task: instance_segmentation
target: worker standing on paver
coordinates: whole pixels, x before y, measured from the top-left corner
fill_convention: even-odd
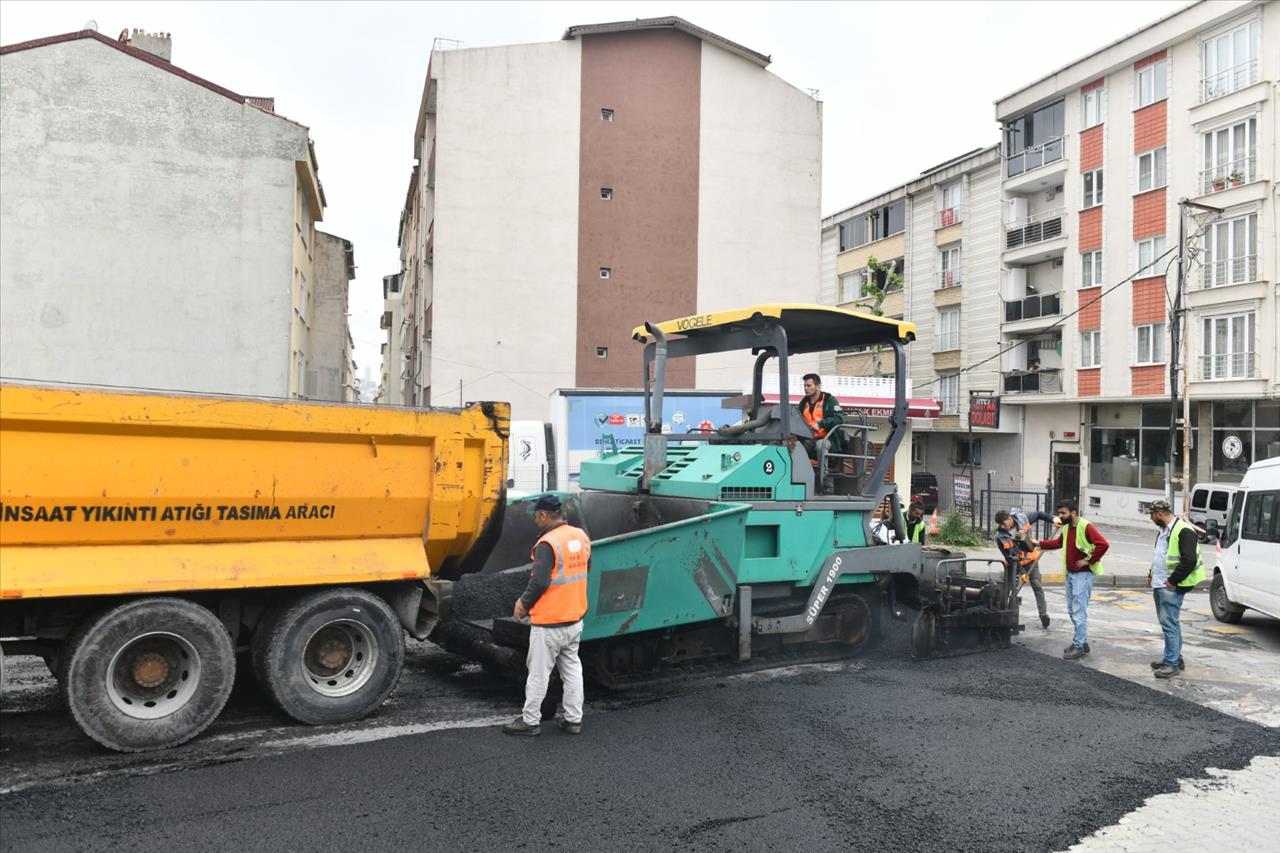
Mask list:
[[[1045,550],[1064,549],[1063,568],[1069,616],[1074,626],[1072,645],[1064,651],[1064,659],[1071,660],[1081,658],[1090,652],[1087,630],[1087,614],[1094,576],[1103,574],[1101,559],[1110,545],[1095,526],[1079,514],[1077,504],[1071,500],[1061,500],[1055,509],[1063,526],[1058,536],[1049,540],[1040,540],[1037,545]]]
[[[590,539],[583,530],[569,525],[563,519],[561,501],[554,495],[544,495],[535,502],[533,517],[535,524],[543,531],[532,552],[533,567],[527,588],[514,605],[513,618],[522,619],[527,615],[531,622],[527,660],[526,692],[522,715],[501,728],[504,733],[515,735],[540,735],[541,707],[547,691],[551,672],[558,667],[563,685],[563,715],[557,725],[570,734],[581,734],[584,697],[583,672],[578,653],[585,615],[588,609],[587,584],[591,550]]]
[[[1204,577],[1204,569],[1199,544],[1199,538],[1194,527],[1173,514],[1170,504],[1162,499],[1150,503],[1148,510],[1152,520],[1160,530],[1156,540],[1151,567],[1148,576],[1148,584],[1152,589],[1157,617],[1164,636],[1164,650],[1162,659],[1151,663],[1156,678],[1167,679],[1178,675],[1185,667],[1181,652],[1182,641],[1180,623],[1180,612],[1187,592],[1193,589]]]
[[[1042,627],[1048,629],[1050,621],[1039,568],[1040,550],[1027,540],[1026,532],[1029,528],[1029,523],[1021,529],[1016,525],[1015,518],[1009,512],[999,511],[994,518],[996,525],[996,543],[1007,564],[1012,567],[1024,585],[1030,585],[1033,591]]]

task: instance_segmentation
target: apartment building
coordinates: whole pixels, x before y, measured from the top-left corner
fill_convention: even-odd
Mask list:
[[[941,503],[953,506],[955,475],[964,475],[983,485],[988,470],[1004,489],[1021,485],[1020,410],[1005,413],[996,429],[969,430],[969,393],[999,393],[1000,244],[1000,148],[995,146],[971,151],[922,172],[919,178],[825,218],[823,229],[823,302],[914,322],[919,339],[907,349],[912,392],[912,437],[901,470],[932,473],[937,478]],[[872,349],[855,347],[825,356],[822,373],[836,377],[877,377],[892,375],[892,362]],[[886,278],[884,291],[879,290],[870,267],[872,258],[902,279],[900,286]],[[884,433],[885,424],[879,421],[875,437]]]
[[[1189,388],[1193,431],[1192,481],[1236,481],[1253,460],[1280,455],[1280,364],[1277,360],[1277,89],[1280,72],[1280,5],[1266,2],[1202,2],[1175,13],[996,101],[996,114],[1004,133],[1002,284],[1002,388],[1006,409],[1024,411],[1024,477],[1029,481],[1052,480],[1057,495],[1082,497],[1082,510],[1097,520],[1134,524],[1146,503],[1164,494],[1170,454],[1170,305],[1177,291],[1179,233],[1185,234]],[[1180,199],[1219,210],[1180,216]],[[1175,473],[1182,468],[1180,442],[1173,457]]]
[[[375,402],[390,405],[404,405],[405,363],[403,341],[405,319],[401,273],[383,276],[383,290],[384,310],[380,319],[380,328],[387,333],[387,338],[381,345],[381,375]]]
[[[405,404],[451,405],[474,399],[509,400],[516,417],[545,419],[552,390],[565,387],[636,387],[641,380],[640,349],[629,337],[636,324],[759,302],[813,302],[818,295],[821,102],[767,71],[771,58],[675,17],[571,27],[556,42],[432,51],[414,138],[415,171],[411,177],[401,226]],[[746,373],[740,359],[726,353],[670,366],[671,387],[735,387]]]
[[[0,373],[8,378],[280,397],[305,396],[308,372],[343,366],[321,364],[309,349],[315,294],[315,223],[323,218],[325,200],[308,128],[275,112],[274,99],[242,96],[172,64],[172,37],[127,30],[116,40],[88,30],[0,47],[0,121],[5,131],[0,139],[0,335]]]
[[[357,377],[353,355],[353,341],[348,322],[349,286],[355,275],[353,244],[348,240],[316,230],[314,234],[315,303],[307,327],[307,347],[311,366],[305,376],[305,391],[308,399],[338,402],[355,402],[357,398]]]

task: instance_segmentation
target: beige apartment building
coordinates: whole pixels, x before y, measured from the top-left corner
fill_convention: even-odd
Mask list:
[[[1169,456],[1171,303],[1177,291],[1179,233],[1185,234],[1189,389],[1193,430],[1192,481],[1238,481],[1252,460],[1280,455],[1280,364],[1277,360],[1277,87],[1280,70],[1280,4],[1260,2],[1204,2],[1190,6],[998,100],[995,113],[1004,130],[1002,292],[1003,389],[1006,408],[1024,410],[1024,477],[1030,481],[1051,480],[1058,495],[1077,497],[1090,518],[1113,523],[1143,523],[1143,506],[1165,493]],[[1180,219],[1180,199],[1218,209]],[[1182,467],[1180,441],[1173,457],[1178,480]]]
[[[388,383],[403,375],[401,400],[408,405],[453,405],[476,399],[508,400],[517,418],[545,419],[554,388],[634,388],[641,383],[640,348],[630,337],[638,324],[760,302],[814,302],[818,292],[821,123],[821,102],[769,72],[770,57],[675,17],[571,27],[558,42],[432,51],[414,138],[415,160],[401,221],[403,366],[387,365]],[[728,353],[672,365],[669,379],[675,388],[736,388],[750,369]]]

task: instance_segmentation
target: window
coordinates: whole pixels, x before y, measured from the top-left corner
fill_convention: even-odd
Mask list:
[[[1165,323],[1139,325],[1135,327],[1136,341],[1136,364],[1143,365],[1164,363],[1165,359],[1164,355]]]
[[[1103,284],[1103,259],[1101,250],[1081,253],[1081,287],[1086,288]]]
[[[865,268],[839,275],[838,285],[837,304],[842,304],[855,301],[860,298],[862,285],[865,279],[866,272]]]
[[[1270,458],[1280,457],[1280,401],[1241,401],[1214,402],[1212,410],[1213,423],[1212,442],[1213,461],[1212,477],[1215,482],[1239,482],[1251,463]]]
[[[1257,117],[1252,117],[1226,127],[1203,134],[1203,167],[1201,193],[1206,194],[1257,180],[1256,157],[1257,135]]]
[[[1138,156],[1138,193],[1145,192],[1166,185],[1166,147],[1162,147]]]
[[[1089,433],[1091,482],[1096,485],[1138,488],[1162,491],[1165,487],[1165,466],[1169,460],[1169,403],[1142,404],[1139,419],[1132,405],[1101,406],[1097,422],[1108,426],[1091,426]],[[1196,471],[1198,435],[1198,407],[1192,407],[1192,436],[1191,469]],[[1180,471],[1182,462],[1181,437],[1180,433],[1175,444],[1174,468]]]
[[[955,286],[961,284],[961,255],[959,245],[941,249],[940,254],[941,273],[939,287],[944,288]]]
[[[880,240],[901,232],[905,229],[905,201],[898,201],[872,211],[869,216],[872,241]]]
[[[299,230],[303,244],[309,246],[311,238],[311,233],[313,226],[312,213],[310,203],[308,197],[305,192],[300,192],[300,213]]]
[[[596,346],[596,354],[597,358],[607,358],[608,352],[608,348],[604,346]]]
[[[1145,276],[1164,275],[1163,268],[1159,265],[1166,259],[1162,257],[1166,251],[1166,241],[1164,235],[1137,242],[1138,268],[1138,276]]]
[[[1254,344],[1254,312],[1204,318],[1202,330],[1201,380],[1240,379],[1252,378],[1256,371]]]
[[[1258,237],[1257,233],[1258,217],[1255,212],[1246,216],[1211,224],[1205,234],[1204,247],[1203,286],[1210,287],[1258,280]]]
[[[599,277],[602,279],[611,279],[611,268],[605,267],[600,267],[599,270]]]
[[[1258,79],[1257,56],[1259,45],[1259,21],[1255,19],[1205,39],[1203,46],[1203,64],[1204,78],[1202,83],[1201,100],[1206,101],[1228,94],[1253,84]]]
[[[912,459],[912,463],[918,465],[924,465],[926,461],[924,436],[917,433],[912,435],[911,451]]]
[[[613,189],[608,187],[602,187],[600,190],[600,198],[603,200],[611,200],[613,196]]]
[[[1137,79],[1138,109],[1167,98],[1167,73],[1168,63],[1166,59],[1161,59],[1137,71]]]
[[[937,352],[945,352],[960,349],[961,343],[960,325],[961,311],[959,307],[942,309],[938,313],[939,320],[937,342]]]
[[[957,438],[953,445],[953,465],[958,466],[976,466],[982,464],[982,439]]]
[[[614,119],[614,110],[611,108],[601,108],[600,113],[601,120],[607,122],[612,122]]]
[[[962,185],[958,182],[941,187],[938,202],[939,214],[938,227],[947,227],[961,221],[962,217],[961,209],[962,199],[961,201]]]
[[[1101,334],[1099,330],[1081,332],[1081,368],[1095,368],[1101,366]]]
[[[839,248],[841,252],[863,245],[867,243],[867,223],[865,215],[858,215],[839,224]]]
[[[942,415],[959,415],[960,407],[959,373],[938,374],[938,398]]]
[[[1262,492],[1254,491],[1249,492],[1245,500],[1241,538],[1247,540],[1280,543],[1280,489]]]
[[[1005,125],[1005,146],[1008,177],[1013,177],[1063,158],[1064,113],[1065,101],[1059,100],[1013,120]]]
[[[1103,200],[1103,171],[1102,168],[1083,173],[1083,199],[1082,210],[1102,204]]]
[[[1106,90],[1103,86],[1083,94],[1083,109],[1084,121],[1082,129],[1087,129],[1105,122],[1106,98]]]

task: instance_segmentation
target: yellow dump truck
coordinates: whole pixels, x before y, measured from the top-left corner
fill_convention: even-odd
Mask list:
[[[306,724],[355,720],[382,704],[401,676],[405,631],[421,639],[431,631],[440,607],[428,578],[454,578],[483,565],[502,525],[509,408],[500,402],[426,411],[264,400],[0,385],[0,637],[6,654],[40,654],[55,673],[74,719],[90,737],[113,750],[132,751],[172,746],[194,737],[218,716],[232,687],[239,652],[247,653],[262,688],[283,711]]]

